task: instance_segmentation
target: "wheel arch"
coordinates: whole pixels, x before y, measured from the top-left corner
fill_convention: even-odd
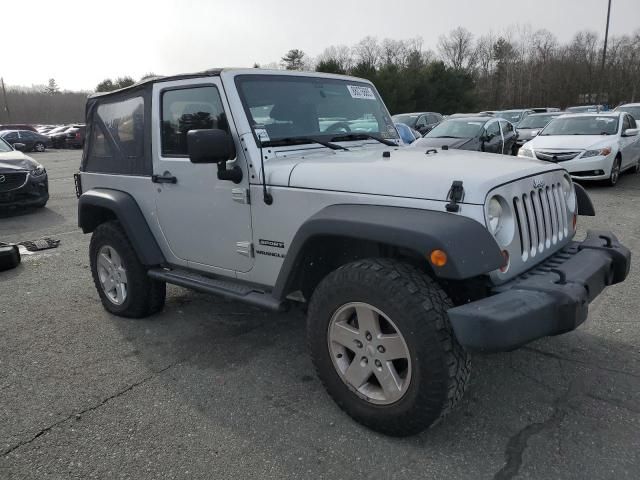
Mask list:
[[[146,266],[165,264],[165,259],[136,201],[130,194],[118,190],[106,189],[91,189],[81,195],[78,202],[78,224],[84,233],[91,233],[101,224],[108,221],[115,220],[119,222],[133,246],[142,264]]]
[[[503,264],[503,258],[498,245],[483,225],[472,219],[449,213],[401,207],[347,204],[326,207],[305,222],[294,236],[277,279],[273,292],[276,298],[283,299],[291,293],[300,290],[307,295],[327,273],[351,261],[368,257],[387,257],[400,258],[425,270],[436,279],[444,281],[470,279],[497,269]],[[427,259],[433,249],[442,249],[447,253],[448,261],[444,267],[432,267]]]

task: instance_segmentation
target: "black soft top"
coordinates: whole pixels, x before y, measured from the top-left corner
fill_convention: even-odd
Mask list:
[[[149,87],[155,83],[169,81],[204,77],[209,76],[219,76],[222,70],[220,67],[199,72],[173,75],[171,76],[155,76],[141,81],[127,87],[107,92],[97,92],[90,95],[88,99],[105,99],[112,96],[120,97],[123,96],[127,97],[130,93],[134,93]]]

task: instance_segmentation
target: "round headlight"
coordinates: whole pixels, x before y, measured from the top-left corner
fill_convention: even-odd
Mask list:
[[[496,235],[500,229],[502,221],[502,207],[500,201],[496,197],[492,197],[489,202],[487,209],[488,228],[493,235]]]
[[[562,181],[562,188],[565,198],[567,205],[571,212],[575,212],[577,202],[576,197],[575,190],[571,181],[569,177],[565,176]]]

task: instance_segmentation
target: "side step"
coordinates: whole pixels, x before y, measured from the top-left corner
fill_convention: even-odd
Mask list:
[[[225,279],[218,279],[179,269],[169,270],[157,268],[148,271],[148,275],[152,278],[176,285],[206,293],[220,295],[226,298],[243,302],[262,308],[274,311],[282,311],[286,310],[287,303],[275,298],[269,293],[251,287],[241,283]]]

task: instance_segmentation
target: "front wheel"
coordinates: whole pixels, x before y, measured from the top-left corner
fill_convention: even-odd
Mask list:
[[[449,412],[461,397],[469,377],[470,356],[455,339],[445,311],[453,305],[443,290],[427,275],[411,265],[387,259],[367,259],[346,265],[328,275],[315,290],[310,303],[307,328],[309,345],[316,370],[326,389],[340,407],[357,421],[374,430],[393,436],[413,435],[425,429]]]
[[[44,152],[46,148],[44,143],[40,142],[36,142],[34,145],[33,150],[37,152]]]
[[[619,179],[621,167],[621,158],[617,156],[614,160],[611,171],[609,179],[607,181],[607,185],[612,187],[617,184]]]

